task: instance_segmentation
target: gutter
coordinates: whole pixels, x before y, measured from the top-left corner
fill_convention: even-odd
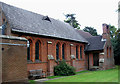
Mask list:
[[[84,43],[86,43],[87,45],[88,41],[84,41],[74,40],[75,39],[72,40],[68,38],[66,39],[67,38],[62,38],[51,36],[49,34],[49,36],[45,34],[43,35],[41,35],[37,33],[32,32],[28,32],[20,30],[14,29],[12,27],[12,31],[17,32],[29,34],[31,34],[43,36],[49,37],[62,39],[67,40],[79,42]]]

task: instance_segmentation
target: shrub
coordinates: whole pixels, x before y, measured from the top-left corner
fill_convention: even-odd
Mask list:
[[[67,64],[66,63],[65,61],[61,61],[60,60],[59,65],[55,66],[54,69],[54,75],[59,76],[64,76],[75,75],[75,68]]]

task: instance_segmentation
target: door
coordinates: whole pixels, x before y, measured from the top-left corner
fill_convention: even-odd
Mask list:
[[[93,66],[99,66],[99,53],[94,53],[93,56]]]

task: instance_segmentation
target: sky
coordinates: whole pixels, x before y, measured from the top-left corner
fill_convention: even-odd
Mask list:
[[[95,27],[93,28],[97,29],[98,34],[102,34],[102,24],[104,23],[114,25],[117,29],[118,25],[118,12],[117,14],[118,4],[119,0],[0,0],[2,2],[4,2],[11,5],[24,9],[40,14],[49,16],[49,17],[63,21],[66,19],[64,15],[70,13],[74,13],[77,21],[78,21],[81,26],[81,29],[85,28],[85,26],[91,27]]]

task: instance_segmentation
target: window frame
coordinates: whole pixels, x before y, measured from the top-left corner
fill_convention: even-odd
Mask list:
[[[65,60],[65,44],[66,43],[62,44],[62,60]],[[64,47],[63,48],[63,46],[64,46]],[[63,52],[64,52],[64,53],[63,54]],[[63,57],[64,57],[64,58],[63,59]]]
[[[81,49],[84,47],[80,46],[80,59],[83,59],[83,55],[82,54],[83,50]]]
[[[60,48],[59,50],[60,44],[58,42],[56,45],[56,60],[59,60],[60,59],[59,54]],[[58,51],[57,52],[57,50],[58,50]]]
[[[30,61],[31,60],[31,56],[32,50],[31,51],[32,47],[32,43],[33,43],[31,39],[28,39],[27,46],[27,60]],[[29,52],[29,57],[28,55]],[[29,50],[28,51],[28,49],[29,49]],[[29,58],[29,59],[28,60],[28,58]]]
[[[41,43],[38,39],[35,43],[35,60],[40,60],[40,54],[41,52],[40,53],[41,49],[40,51],[41,45]],[[36,49],[36,47],[38,48],[40,49]],[[37,44],[38,44],[38,45],[37,46]]]
[[[78,54],[78,44],[76,47],[76,59],[79,59]]]

